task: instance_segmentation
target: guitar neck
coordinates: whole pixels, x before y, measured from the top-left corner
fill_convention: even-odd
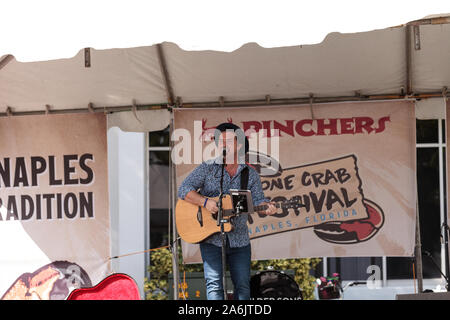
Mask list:
[[[274,203],[275,208],[281,208],[285,209],[290,208],[295,208],[304,207],[306,206],[302,204],[297,200],[289,200],[285,201],[282,201]],[[268,207],[267,203],[263,205],[253,206],[253,212],[249,212],[252,214],[256,212],[258,212],[265,211]],[[225,209],[224,212],[224,216],[230,216],[235,215],[235,213],[233,209]]]
[[[268,205],[260,205],[258,206],[254,206],[253,208],[253,212],[250,213],[253,214],[253,213],[266,210],[268,207]],[[224,216],[231,216],[235,215],[235,213],[233,209],[225,209],[224,212]],[[277,208],[281,208],[283,203],[284,202],[279,202],[274,204],[274,206]]]
[[[268,205],[258,205],[260,206],[255,206],[254,208],[254,212],[263,211],[267,209],[268,207]],[[277,208],[281,208],[282,206],[282,202],[279,202],[274,204],[274,206]]]

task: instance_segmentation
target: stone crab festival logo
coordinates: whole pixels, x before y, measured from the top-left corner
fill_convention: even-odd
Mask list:
[[[376,235],[384,224],[384,212],[378,204],[364,196],[362,180],[359,175],[357,163],[357,156],[353,154],[314,163],[287,168],[283,168],[277,159],[270,156],[262,150],[255,150],[251,148],[256,144],[250,143],[250,148],[246,162],[260,173],[264,194],[273,201],[298,201],[300,207],[290,208],[284,208],[271,217],[257,214],[249,215],[248,230],[251,239],[302,229],[313,228],[315,235],[324,241],[336,244],[353,244],[368,241]],[[372,132],[378,133],[384,130],[386,122],[390,121],[389,117],[384,117],[378,120],[378,127],[373,125],[377,123],[373,120],[355,118],[355,133]],[[201,140],[210,141],[214,134],[215,127],[207,127],[205,118],[201,120],[202,129]],[[274,137],[278,139],[279,135],[267,130],[265,134],[259,134],[259,139]],[[253,120],[251,124],[244,123],[245,134],[250,138],[248,128],[257,124]],[[257,131],[264,131],[268,125],[263,126]],[[228,118],[227,122],[232,122],[232,118]],[[316,126],[320,129],[320,122]]]
[[[257,163],[251,165],[260,173],[263,166],[267,169],[271,163],[275,163],[273,174],[269,175],[260,174],[263,188],[266,195],[274,194],[272,201],[296,200],[302,205],[298,208],[284,209],[273,216],[249,215],[249,230],[250,238],[258,238],[278,233],[308,228],[313,228],[314,233],[323,241],[338,244],[353,244],[367,241],[375,236],[384,224],[384,213],[381,207],[371,200],[365,198],[362,187],[362,182],[358,173],[357,158],[354,154],[321,162],[283,169],[278,162],[266,155],[258,154],[257,159],[263,159],[261,164]]]

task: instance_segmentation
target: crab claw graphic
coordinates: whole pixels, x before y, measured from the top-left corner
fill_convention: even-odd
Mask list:
[[[318,225],[314,227],[314,233],[321,239],[328,242],[339,244],[352,244],[366,241],[372,238],[380,230],[384,223],[384,214],[381,208],[377,204],[370,200],[364,199],[363,202],[367,209],[368,214],[367,218],[358,220],[341,222],[330,222]]]

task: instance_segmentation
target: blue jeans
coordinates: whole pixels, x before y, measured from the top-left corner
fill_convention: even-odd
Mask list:
[[[234,288],[234,300],[250,300],[250,278],[251,246],[250,244],[244,247],[234,248],[230,248],[227,240],[226,253],[226,259],[230,272]],[[206,282],[207,300],[224,300],[222,277],[222,248],[205,242],[200,244],[201,255],[203,260],[204,272]]]

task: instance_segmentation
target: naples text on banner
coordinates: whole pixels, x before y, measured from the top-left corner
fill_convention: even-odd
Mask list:
[[[65,299],[72,290],[81,287],[90,287],[101,281],[110,271],[108,259],[110,252],[110,226],[108,196],[106,116],[102,114],[69,114],[63,115],[14,116],[0,119],[0,240],[3,244],[0,249],[0,299]]]

